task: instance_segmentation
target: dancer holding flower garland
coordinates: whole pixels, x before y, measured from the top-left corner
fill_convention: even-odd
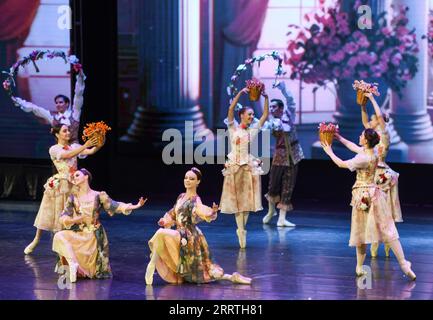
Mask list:
[[[387,123],[389,118],[383,115],[380,108],[371,92],[368,92],[363,95],[370,100],[375,110],[375,114],[371,116],[370,122],[369,119],[365,104],[361,106],[362,120],[364,127],[373,129],[379,133],[380,141],[376,147],[379,160],[375,175],[375,183],[386,193],[387,197],[388,209],[391,212],[395,222],[403,222],[398,190],[398,180],[399,174],[391,169],[385,162],[390,146],[390,135]],[[379,244],[377,243],[372,243],[370,250],[372,257],[376,257]],[[385,253],[388,258],[389,256],[390,247],[385,244]]]
[[[84,158],[97,152],[102,146],[96,137],[87,140],[84,145],[74,143],[70,144],[71,134],[67,125],[57,125],[52,128],[51,132],[55,137],[57,144],[53,145],[49,150],[50,157],[57,170],[56,174],[49,178],[47,182],[44,186],[45,190],[38,213],[35,220],[34,225],[37,229],[34,240],[25,248],[24,253],[31,254],[38,244],[43,231],[47,231],[56,232],[61,230],[61,224],[59,220],[60,215],[64,208],[67,199],[70,194],[72,186],[71,181],[71,176],[77,169],[77,157]]]
[[[347,140],[337,133],[334,137],[350,150],[357,154],[354,158],[344,161],[335,155],[329,143],[323,140],[321,141],[324,150],[335,164],[339,167],[351,170],[357,172],[356,181],[352,189],[352,199],[351,203],[352,209],[351,230],[349,246],[356,246],[357,258],[356,275],[359,276],[366,274],[362,267],[366,256],[366,250],[367,244],[383,242],[389,245],[397,258],[403,272],[412,280],[416,280],[416,275],[411,269],[411,263],[405,259],[404,253],[400,242],[399,237],[392,214],[388,209],[385,193],[377,186],[374,180],[378,159],[374,151],[375,146],[379,143],[380,139],[378,134],[373,129],[369,128],[363,131],[359,138],[359,146],[354,143]]]
[[[73,184],[77,187],[77,191],[70,195],[67,200],[64,210],[60,217],[60,221],[65,229],[56,233],[53,240],[53,251],[59,255],[60,259],[56,266],[56,271],[61,271],[60,266],[65,265],[69,265],[69,272],[70,282],[76,282],[77,274],[92,279],[96,278],[101,279],[110,278],[112,274],[109,259],[109,251],[107,235],[99,219],[100,211],[104,210],[111,216],[117,213],[128,215],[145,204],[146,200],[141,197],[136,205],[113,201],[104,191],[99,192],[92,190],[89,185],[91,183],[92,177],[89,171],[85,169],[79,169],[73,175]]]
[[[217,218],[218,206],[214,203],[212,208],[202,204],[201,200],[197,193],[197,188],[203,176],[198,168],[192,168],[185,173],[184,184],[186,192],[179,195],[173,208],[164,215],[158,223],[161,227],[149,241],[149,245],[151,252],[151,259],[147,267],[145,279],[148,285],[152,285],[155,268],[166,282],[177,284],[185,282],[194,283],[206,283],[218,280],[226,280],[242,284],[251,284],[251,279],[242,276],[238,273],[224,274],[223,269],[212,261],[206,239],[197,225],[200,221],[211,222]],[[173,226],[177,227],[176,230],[169,229]]]
[[[86,78],[78,58],[74,55],[68,56],[62,51],[38,50],[34,50],[27,56],[19,60],[10,68],[9,72],[3,71],[3,73],[7,75],[7,79],[3,83],[3,87],[11,98],[15,106],[19,107],[25,112],[31,112],[38,117],[43,119],[52,126],[59,124],[63,124],[68,126],[71,133],[71,142],[78,142],[78,134],[81,111],[83,104],[83,97],[85,86],[84,82]],[[75,94],[72,109],[70,106],[70,100],[67,96],[60,94],[55,97],[54,100],[56,107],[56,111],[50,111],[18,97],[14,96],[11,84],[15,85],[14,79],[18,72],[19,67],[23,67],[32,63],[36,71],[39,72],[39,69],[36,63],[38,60],[47,59],[62,58],[66,64],[69,63],[76,74]]]
[[[60,94],[55,97],[54,100],[56,107],[56,111],[50,111],[18,97],[12,96],[12,100],[25,112],[31,112],[36,116],[43,119],[52,126],[59,124],[67,125],[71,133],[71,142],[78,142],[78,134],[80,122],[81,111],[83,104],[83,97],[85,86],[84,82],[85,78],[84,74],[82,71],[76,75],[76,82],[74,94],[73,105],[71,109],[70,104],[70,100],[67,96]]]
[[[228,111],[228,116],[225,122],[228,126],[229,138],[231,145],[231,151],[227,157],[228,159],[225,164],[225,168],[222,172],[224,176],[224,181],[220,204],[221,212],[228,214],[234,214],[237,226],[237,234],[241,248],[246,248],[246,236],[247,232],[245,228],[248,220],[249,212],[256,212],[262,210],[261,179],[260,175],[264,173],[261,167],[261,161],[250,154],[250,144],[257,135],[267,119],[269,112],[269,102],[268,95],[262,90],[261,95],[265,97],[264,110],[262,117],[250,127],[254,119],[254,112],[252,108],[248,107],[243,107],[239,112],[240,124],[238,124],[234,117],[234,111],[242,94],[249,93],[249,89],[243,88],[235,97],[232,101]]]
[[[270,108],[273,119],[270,120],[273,133],[277,140],[273,157],[273,160],[270,172],[268,193],[264,196],[268,199],[269,209],[267,214],[263,219],[264,224],[268,224],[276,212],[275,206],[278,202],[277,208],[279,209],[279,218],[277,222],[277,227],[294,227],[296,225],[286,220],[286,213],[294,209],[291,200],[296,180],[298,168],[298,163],[304,158],[303,151],[298,139],[295,124],[296,110],[294,101],[292,96],[288,93],[284,82],[280,82],[277,86],[281,91],[286,100],[286,107],[280,99],[272,99]]]

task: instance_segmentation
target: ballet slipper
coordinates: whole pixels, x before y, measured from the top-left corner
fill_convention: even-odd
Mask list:
[[[367,270],[366,272],[362,267],[361,265],[361,267],[357,266],[356,269],[356,275],[359,276],[357,277],[362,276],[367,274]]]
[[[33,252],[35,248],[38,244],[39,242],[39,238],[35,238],[24,250],[24,254],[28,255],[29,254]]]
[[[280,210],[278,222],[277,220],[277,227],[295,227],[296,225],[292,223],[287,220],[286,219],[286,211]]]
[[[268,212],[264,217],[262,221],[264,225],[265,224],[267,224],[271,221],[272,217],[276,214],[269,212]]]
[[[388,259],[390,256],[390,252],[391,246],[390,248],[389,244],[385,244],[384,251],[385,249],[385,255]]]
[[[145,280],[147,285],[152,285],[153,283],[153,278],[155,270],[155,264],[150,262],[147,267],[145,276]]]
[[[243,276],[237,272],[234,272],[231,277],[231,281],[234,283],[239,284],[247,284],[247,285],[251,284],[252,279],[247,277]]]
[[[71,283],[75,283],[77,279],[77,273],[79,264],[75,262],[71,262],[69,265],[69,278]]]
[[[371,255],[372,258],[376,258],[378,254],[378,251],[379,243],[375,242],[376,243],[372,243],[370,247],[370,251]]]
[[[244,249],[245,247],[246,249],[246,237],[247,231],[245,230],[237,229],[236,231],[239,241],[240,248]]]
[[[410,262],[406,260],[401,264],[400,265],[402,270],[406,276],[410,278],[411,282],[412,281],[416,280],[416,274],[412,271],[411,266],[411,262]]]

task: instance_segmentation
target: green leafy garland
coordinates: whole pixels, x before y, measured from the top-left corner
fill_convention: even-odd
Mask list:
[[[31,63],[35,67],[36,72],[41,72],[40,71],[36,63],[39,60],[46,60],[52,59],[58,57],[64,60],[65,64],[70,63],[74,72],[78,73],[82,72],[82,66],[79,62],[79,59],[74,55],[67,56],[65,52],[61,51],[41,50],[34,50],[28,55],[19,60],[10,68],[9,72],[3,70],[2,73],[7,75],[6,79],[3,83],[3,87],[11,98],[13,94],[12,86],[16,88],[15,78],[19,70],[19,66],[23,68],[27,65]]]

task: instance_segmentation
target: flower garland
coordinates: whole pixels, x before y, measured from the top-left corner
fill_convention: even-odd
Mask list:
[[[79,62],[79,59],[74,55],[67,56],[65,52],[61,51],[41,50],[33,50],[29,55],[24,57],[16,62],[9,70],[9,72],[3,70],[2,73],[7,75],[6,80],[4,80],[3,85],[4,90],[6,90],[7,94],[12,98],[13,94],[12,86],[16,87],[15,78],[18,72],[20,67],[24,68],[27,64],[33,64],[36,72],[40,72],[36,62],[39,60],[43,60],[47,61],[56,58],[62,58],[67,65],[67,63],[71,64],[72,68],[75,73],[82,73],[82,66]]]
[[[278,76],[281,76],[286,74],[282,67],[283,59],[278,51],[272,51],[272,52],[253,57],[244,61],[244,63],[239,65],[232,76],[229,84],[227,87],[227,92],[230,97],[230,100],[240,91],[236,88],[235,83],[242,73],[248,69],[248,67],[253,67],[254,63],[258,63],[259,68],[261,63],[261,62],[270,57],[279,63],[278,64],[275,73],[276,77],[273,86],[274,88],[277,84],[277,80]]]

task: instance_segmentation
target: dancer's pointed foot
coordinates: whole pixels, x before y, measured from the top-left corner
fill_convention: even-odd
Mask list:
[[[28,255],[29,254],[33,252],[35,248],[38,244],[39,243],[39,239],[37,238],[33,240],[24,250],[24,254]]]
[[[245,247],[246,249],[246,237],[247,231],[245,230],[237,229],[237,231],[236,232],[238,237],[240,248],[244,249]]]
[[[277,227],[296,227],[296,225],[292,223],[285,219],[283,220],[279,219],[277,223]]]
[[[155,265],[153,263],[149,263],[146,270],[145,279],[147,285],[152,285],[153,283],[153,278],[155,270]]]
[[[358,277],[361,276],[368,274],[367,273],[366,269],[365,271],[364,269],[361,265],[361,267],[357,266],[356,269],[356,274]]]
[[[237,272],[234,272],[232,275],[231,280],[233,283],[242,284],[251,284],[252,279],[247,277],[243,276]]]
[[[370,249],[371,256],[372,258],[376,258],[378,254],[378,250],[379,244],[377,243],[372,243]]]
[[[401,268],[405,275],[412,281],[416,280],[416,274],[412,271],[411,266],[411,262],[410,262],[406,260],[401,264]]]
[[[268,224],[274,215],[275,214],[273,214],[269,212],[264,216],[264,217],[262,221],[264,225],[265,224]]]

